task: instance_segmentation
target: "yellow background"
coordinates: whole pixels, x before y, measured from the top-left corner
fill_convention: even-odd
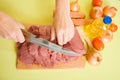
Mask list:
[[[39,70],[20,70],[16,69],[16,49],[15,44],[13,41],[0,38],[0,80],[120,80],[120,38],[120,30],[118,27],[118,31],[115,33],[114,34],[114,38],[110,43],[106,44],[105,49],[102,51],[103,59],[102,63],[98,66],[95,67],[91,66],[87,63],[84,69],[63,69]],[[52,15],[54,8],[55,4],[55,0],[0,0],[0,11],[2,11],[10,15],[22,23],[41,24],[52,24]],[[103,7],[108,4],[114,6],[118,9],[117,16],[113,19],[114,23],[116,23],[120,28],[120,0],[103,0],[104,2]],[[80,6],[81,4],[81,10],[79,10],[87,15],[88,18],[89,10],[91,7],[91,1],[93,0],[79,0]]]

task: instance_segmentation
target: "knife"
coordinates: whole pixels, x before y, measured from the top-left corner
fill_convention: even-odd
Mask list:
[[[81,55],[73,51],[63,48],[63,47],[49,41],[45,39],[41,38],[36,38],[36,36],[29,32],[24,30],[22,30],[23,33],[27,41],[30,41],[28,42],[34,43],[41,46],[51,50],[55,51],[59,53],[68,55],[73,56],[79,56]]]

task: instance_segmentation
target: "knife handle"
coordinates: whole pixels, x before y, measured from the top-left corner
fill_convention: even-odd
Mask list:
[[[28,32],[27,30],[21,29],[22,32],[24,36],[26,41],[29,42],[30,41],[30,37],[32,33]]]

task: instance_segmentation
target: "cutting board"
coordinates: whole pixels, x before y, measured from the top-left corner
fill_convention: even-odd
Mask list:
[[[106,44],[105,49],[101,52],[103,56],[103,60],[101,64],[98,66],[92,66],[87,63],[84,69],[61,69],[35,70],[20,70],[16,69],[16,47],[15,42],[1,38],[0,39],[0,80],[60,80],[58,79],[65,80],[119,80],[120,78],[119,73],[120,75],[120,62],[119,64],[120,58],[119,59],[120,53],[120,28],[119,30],[120,22],[120,0],[104,0],[104,3],[102,7],[103,7],[108,4],[114,6],[118,9],[117,15],[113,20],[118,26],[118,30],[115,34],[114,32],[114,37],[112,41],[110,43]],[[54,8],[55,4],[54,0],[0,0],[0,11],[2,11],[10,15],[22,23],[27,24],[52,24],[52,15]],[[80,11],[86,14],[88,19],[88,17],[90,8],[91,8],[91,1],[93,0],[79,0],[79,2],[81,6]]]

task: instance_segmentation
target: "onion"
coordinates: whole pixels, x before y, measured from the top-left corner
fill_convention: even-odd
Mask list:
[[[78,2],[78,0],[75,1],[70,3],[70,10],[74,12],[78,12],[80,10],[80,6]]]
[[[95,19],[98,18],[102,17],[103,15],[103,11],[101,7],[96,7],[98,6],[94,7],[91,9],[90,14],[91,18]]]
[[[94,50],[88,50],[90,51],[86,54],[86,58],[88,62],[88,63],[94,66],[98,65],[98,63],[99,65],[102,60],[102,55],[98,52],[97,52]]]
[[[108,16],[113,17],[116,15],[117,9],[114,7],[112,7],[108,5],[109,6],[104,7],[103,12],[104,16]]]
[[[106,30],[108,31],[104,31],[106,32],[102,35],[101,36],[103,43],[107,43],[111,41],[113,38],[113,32],[110,31],[110,30]]]

